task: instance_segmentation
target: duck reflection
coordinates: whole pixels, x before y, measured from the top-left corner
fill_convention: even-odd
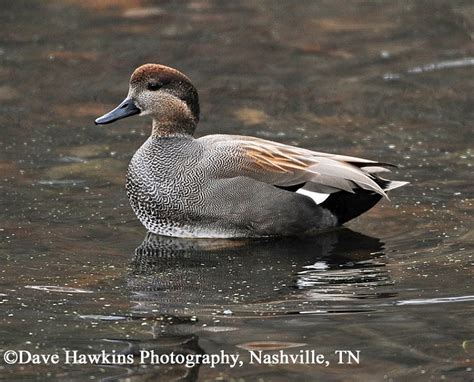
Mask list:
[[[349,308],[341,305],[341,300],[355,302],[376,296],[373,287],[391,283],[387,273],[384,269],[383,254],[384,245],[379,239],[363,235],[347,229],[339,229],[308,238],[292,238],[261,240],[194,240],[166,237],[148,234],[136,251],[129,268],[128,284],[131,294],[133,317],[150,321],[148,339],[136,339],[118,340],[127,347],[123,352],[137,355],[144,350],[152,350],[157,354],[205,354],[204,350],[199,346],[199,336],[214,336],[218,332],[238,330],[245,320],[240,318],[294,314],[337,311],[341,312],[360,311],[360,306]],[[128,368],[125,375],[113,378],[132,380],[162,380],[193,381],[198,379],[199,365],[189,368],[182,365],[153,366]],[[221,325],[219,319],[224,318],[227,325]]]
[[[272,312],[272,308],[278,303],[278,314],[297,311],[299,303],[311,301],[316,302],[355,298],[359,299],[370,298],[373,293],[373,287],[391,283],[381,258],[383,254],[383,244],[379,239],[363,235],[345,228],[323,233],[311,238],[287,238],[263,240],[195,240],[166,237],[149,234],[135,252],[135,256],[131,264],[128,282],[133,298],[135,312],[146,314],[153,311],[163,315],[184,316],[204,316],[208,314],[239,313],[243,314]],[[288,310],[283,308],[288,301]]]

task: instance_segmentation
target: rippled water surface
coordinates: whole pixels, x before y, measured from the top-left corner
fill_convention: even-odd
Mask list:
[[[210,380],[271,381],[346,380],[472,380],[474,363],[473,300],[473,163],[474,7],[472,1],[325,1],[155,2],[143,0],[96,0],[32,1],[5,1],[0,12],[0,143],[1,196],[0,303],[0,352],[13,349],[48,354],[70,349],[85,353],[134,353],[151,348],[158,353],[209,354],[224,350],[249,360],[247,349],[294,352],[310,349],[327,355],[332,364],[327,368],[311,365],[248,365],[233,370],[226,366],[186,368],[182,366],[40,365],[8,366],[0,358],[0,378],[8,380],[53,377],[57,379]],[[198,134],[221,133],[247,134],[314,149],[365,157],[401,164],[391,177],[411,181],[410,185],[391,193],[391,198],[342,229],[305,240],[215,241],[148,237],[128,206],[123,186],[128,161],[150,132],[148,118],[132,118],[99,129],[92,120],[115,106],[126,95],[130,71],[145,62],[159,62],[181,69],[192,78],[200,94],[202,113]],[[360,365],[337,365],[334,350],[361,350]]]

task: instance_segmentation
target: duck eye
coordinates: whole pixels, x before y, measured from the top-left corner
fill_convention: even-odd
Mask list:
[[[161,83],[157,82],[151,82],[147,84],[147,86],[148,90],[155,91],[157,90],[162,86]]]

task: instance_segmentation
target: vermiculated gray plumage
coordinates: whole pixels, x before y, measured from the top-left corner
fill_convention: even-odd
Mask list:
[[[302,233],[309,230],[314,231],[335,226],[338,222],[332,214],[316,205],[308,198],[302,195],[286,191],[273,186],[244,176],[216,177],[221,172],[222,161],[212,159],[209,152],[199,139],[182,136],[172,137],[150,137],[134,155],[129,168],[126,188],[132,207],[140,220],[149,231],[169,236],[218,237],[247,237],[293,235]]]

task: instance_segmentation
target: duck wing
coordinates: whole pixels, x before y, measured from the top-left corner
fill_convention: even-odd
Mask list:
[[[216,177],[226,177],[245,176],[283,188],[292,189],[292,186],[302,185],[310,182],[313,188],[321,192],[331,193],[343,190],[353,193],[357,189],[362,189],[374,192],[386,197],[385,191],[388,187],[382,182],[391,182],[383,180],[375,175],[381,172],[390,171],[386,167],[393,165],[355,157],[323,153],[253,137],[230,135],[210,135],[197,139],[204,147],[203,163]]]

